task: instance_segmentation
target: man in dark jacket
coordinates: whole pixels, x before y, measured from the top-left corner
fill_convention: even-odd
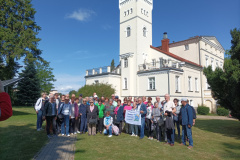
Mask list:
[[[182,125],[182,141],[181,145],[186,145],[186,140],[185,136],[187,136],[185,135],[186,133],[188,138],[189,140],[189,145],[188,149],[192,149],[193,147],[192,131],[191,129],[193,125],[193,113],[191,108],[187,103],[187,98],[183,98],[182,97],[181,102],[183,106],[181,109]]]
[[[47,134],[48,138],[51,138],[50,131],[50,126],[52,123],[53,132],[54,136],[57,136],[56,131],[56,126],[57,112],[56,103],[54,102],[54,98],[52,95],[50,98],[50,101],[46,102],[44,106],[43,115],[44,120],[46,117],[47,125]]]
[[[146,105],[142,102],[142,98],[138,98],[138,101],[139,103],[137,107],[138,107],[138,111],[140,111],[141,117],[141,126],[139,126],[140,128],[140,139],[143,139],[144,137],[144,131],[145,121],[145,117],[147,112]]]

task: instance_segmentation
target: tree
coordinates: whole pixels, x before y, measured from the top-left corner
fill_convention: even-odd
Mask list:
[[[19,66],[17,62],[19,60],[22,58],[26,64],[31,61],[40,61],[45,63],[42,57],[40,57],[42,51],[37,48],[39,40],[41,39],[37,38],[38,32],[41,28],[37,25],[34,19],[34,16],[36,12],[34,8],[32,8],[31,0],[0,0],[0,54],[1,60],[4,65],[0,69],[3,71],[0,71],[1,75],[0,74],[1,79],[10,79],[14,77]]]
[[[111,86],[113,85],[108,84],[98,83],[99,84],[86,85],[79,89],[78,91],[78,95],[81,94],[85,97],[93,96],[93,93],[95,93],[99,96],[98,97],[104,96],[105,97],[111,97],[111,95],[115,93],[115,89]]]
[[[49,62],[47,62],[44,64],[37,63],[36,65],[37,67],[37,76],[40,82],[41,93],[42,92],[44,92],[49,93],[50,91],[50,90],[54,88],[53,86],[53,82],[56,81],[55,77],[52,72],[53,69],[49,66]]]
[[[230,51],[226,53],[229,54],[230,58],[225,59],[224,63],[223,70],[220,68],[216,68],[214,72],[211,67],[210,65],[208,68],[204,68],[204,74],[206,75],[209,86],[210,85],[212,92],[213,97],[218,100],[218,103],[225,108],[230,110],[232,115],[240,120],[240,91],[239,93],[240,87],[240,35],[240,30],[234,29],[235,30],[231,30],[232,42],[231,40],[232,45]]]
[[[40,96],[41,95],[40,82],[37,76],[37,71],[35,66],[33,62],[30,62],[23,71],[24,72],[20,73],[20,77],[24,77],[23,78],[18,84],[17,93],[17,99],[18,105],[31,106],[35,104],[37,100]]]
[[[111,73],[115,68],[115,64],[114,59],[112,59],[111,64]]]
[[[72,94],[75,94],[76,97],[78,97],[78,92],[74,90],[70,91],[69,94],[70,98],[72,98]]]

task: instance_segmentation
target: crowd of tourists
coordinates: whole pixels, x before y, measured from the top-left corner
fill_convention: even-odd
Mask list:
[[[170,95],[166,94],[161,102],[159,95],[156,97],[156,101],[153,102],[152,97],[125,97],[123,101],[113,94],[110,99],[106,97],[98,97],[95,92],[92,97],[85,97],[84,99],[82,93],[77,98],[73,93],[69,99],[69,94],[59,96],[58,94],[47,96],[44,92],[41,98],[38,99],[35,105],[35,109],[37,114],[37,131],[41,131],[43,121],[46,120],[46,125],[47,135],[49,138],[60,135],[69,137],[74,134],[83,134],[87,133],[89,136],[99,134],[109,135],[107,136],[111,138],[113,134],[119,136],[124,132],[129,135],[143,139],[146,133],[149,140],[153,140],[154,138],[159,142],[166,142],[167,145],[174,146],[175,138],[183,141],[180,145],[186,145],[187,140],[189,143],[188,149],[193,148],[192,131],[192,127],[195,123],[196,115],[195,111],[192,106],[189,105],[187,98],[170,100]],[[125,120],[125,115],[127,110],[138,111],[141,119],[141,125],[128,124]],[[180,124],[182,127],[182,131],[180,134]],[[177,133],[174,132],[176,127]],[[51,136],[50,130],[52,130],[52,134]]]

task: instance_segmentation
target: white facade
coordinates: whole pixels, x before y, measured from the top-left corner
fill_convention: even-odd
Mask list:
[[[195,37],[182,41],[169,44],[169,40],[166,33],[160,47],[152,47],[152,18],[153,0],[119,0],[120,18],[120,50],[119,54],[120,58],[120,65],[112,73],[108,68],[106,72],[102,72],[102,67],[96,74],[95,70],[88,70],[86,74],[86,84],[98,83],[110,83],[116,90],[116,94],[121,97],[132,96],[149,96],[154,97],[159,95],[163,101],[163,96],[167,93],[171,95],[172,98],[177,98],[188,97],[190,104],[196,108],[199,105],[204,104],[210,107],[210,110],[214,112],[216,104],[215,100],[211,97],[211,91],[207,85],[206,77],[203,75],[202,70],[206,65],[213,65],[215,69],[216,66],[223,67],[224,57],[224,49],[215,37],[207,37],[205,36]]]

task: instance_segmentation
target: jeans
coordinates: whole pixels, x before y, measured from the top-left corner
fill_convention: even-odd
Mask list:
[[[132,133],[131,128],[131,124],[125,123],[125,129],[127,134],[131,134]]]
[[[177,126],[178,136],[179,140],[180,138],[180,126],[179,121],[175,121],[174,119],[174,126]],[[175,133],[174,132],[174,134],[175,134]]]
[[[103,130],[103,118],[99,118],[98,123],[98,132],[102,132]]]
[[[161,141],[161,136],[162,132],[161,125],[160,127],[158,123],[154,123],[156,135],[156,139],[159,141]]]
[[[140,132],[140,138],[144,138],[144,134],[145,124],[145,117],[141,117],[141,126],[139,126]]]
[[[167,142],[170,144],[174,144],[174,133],[175,129],[167,129]]]
[[[192,132],[190,127],[189,129],[187,125],[182,125],[182,142],[185,146],[186,144],[186,140],[185,136],[187,136],[189,140],[189,145],[192,146],[193,146]],[[185,135],[186,134],[188,135]]]
[[[47,126],[47,135],[50,135],[50,127],[52,123],[53,134],[56,135],[56,116],[46,116]]]
[[[152,123],[150,119],[145,119],[147,120],[147,124],[148,128],[147,126],[148,130],[148,135],[149,137],[153,137],[153,133],[152,126],[151,128]]]
[[[131,125],[131,128],[132,134],[138,135],[138,126],[136,125]]]
[[[61,127],[61,134],[65,134],[66,132],[66,135],[69,135],[69,115],[64,115],[64,119],[62,124]],[[65,127],[66,124],[66,129]]]
[[[119,129],[119,134],[121,134],[122,130],[122,121],[120,121],[119,124],[116,124]]]
[[[86,132],[87,130],[87,117],[83,118],[85,117],[81,116],[81,121],[80,128],[80,132]]]
[[[75,127],[75,118],[71,118],[70,121],[70,133],[75,133],[76,132]]]
[[[104,130],[104,134],[105,134],[108,135],[106,134],[112,135],[112,126],[110,125],[108,130],[106,129]]]
[[[37,129],[41,129],[42,127],[42,110],[39,110],[37,114]]]

